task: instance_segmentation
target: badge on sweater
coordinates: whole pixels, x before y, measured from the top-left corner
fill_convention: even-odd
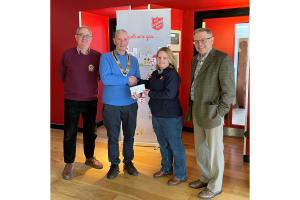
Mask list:
[[[88,71],[93,72],[94,71],[94,67],[91,63],[88,67]]]

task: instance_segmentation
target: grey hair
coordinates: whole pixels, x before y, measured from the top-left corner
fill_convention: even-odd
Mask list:
[[[124,29],[117,29],[115,32],[114,37],[115,39],[117,35],[122,32],[128,34],[128,32]]]
[[[79,26],[76,30],[76,34],[77,34],[81,31],[79,30],[86,29],[90,32],[91,36],[92,34],[92,33],[89,27],[87,26]]]
[[[193,33],[194,37],[196,33],[197,34],[199,32],[205,32],[209,35],[210,35],[211,38],[213,35],[211,30],[206,28],[198,28],[194,30],[194,35]]]

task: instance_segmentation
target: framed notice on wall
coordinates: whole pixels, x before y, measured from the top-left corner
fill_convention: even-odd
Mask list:
[[[171,30],[171,34],[170,32],[171,38],[171,50],[174,51],[181,51],[181,31],[177,30]]]

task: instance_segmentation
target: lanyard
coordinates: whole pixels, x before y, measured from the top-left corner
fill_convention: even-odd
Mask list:
[[[127,52],[127,65],[125,70],[123,70],[123,68],[120,62],[115,53],[115,51],[112,51],[112,54],[114,59],[118,65],[121,72],[123,76],[127,77],[128,73],[130,69],[131,62],[129,54]]]

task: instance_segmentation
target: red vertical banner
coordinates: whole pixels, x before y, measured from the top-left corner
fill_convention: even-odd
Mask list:
[[[81,16],[78,18],[81,19],[81,25],[83,26],[87,26],[91,29],[93,36],[92,42],[91,44],[91,48],[102,53],[108,52],[109,50],[109,17],[95,14],[87,12],[80,12]],[[101,82],[99,80],[98,87],[99,85],[98,96],[98,105],[96,121],[98,122],[102,121],[102,89],[103,87]],[[80,119],[79,126],[80,127],[82,127],[82,119]]]

